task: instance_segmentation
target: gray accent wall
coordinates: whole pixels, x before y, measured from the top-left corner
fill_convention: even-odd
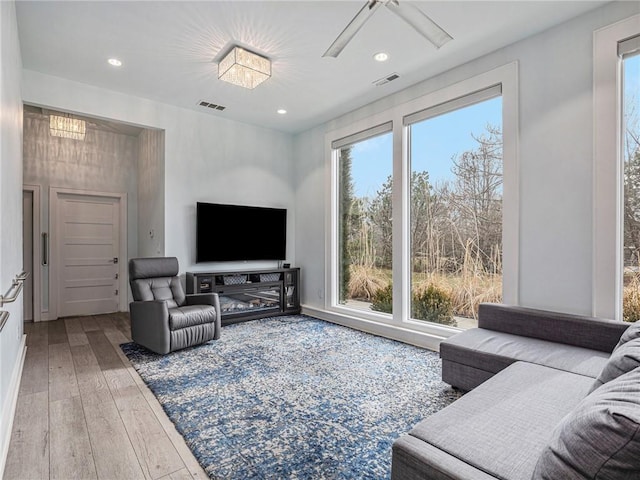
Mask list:
[[[4,294],[11,285],[12,280],[22,271],[22,118],[21,83],[22,67],[14,2],[0,1],[0,8],[0,109],[0,228],[2,233],[0,237],[0,294]],[[0,477],[3,470],[10,437],[10,431],[13,415],[13,402],[17,395],[19,376],[24,351],[23,336],[23,304],[21,295],[16,302],[5,305],[2,309],[9,312],[10,316],[0,335]]]
[[[129,256],[136,256],[138,247],[138,207],[137,203],[138,177],[138,160],[139,150],[137,137],[103,130],[88,126],[85,141],[55,137],[49,135],[49,121],[48,116],[26,110],[24,116],[24,150],[23,154],[24,184],[40,185],[42,194],[41,203],[41,232],[49,232],[49,188],[53,187],[95,192],[127,193],[127,247]],[[47,312],[49,301],[48,288],[49,284],[48,267],[44,266],[42,270],[42,311]]]
[[[138,160],[137,193],[138,218],[137,233],[138,242],[137,249],[137,256],[146,257],[163,256],[165,248],[164,241],[164,192],[165,186],[164,163],[164,131],[145,129],[138,135]]]
[[[452,84],[515,61],[519,63],[519,110],[518,187],[520,200],[519,259],[519,297],[521,305],[580,314],[590,314],[592,309],[593,199],[593,31],[640,12],[640,2],[613,2],[605,6],[425,81],[296,136],[294,146],[297,227],[296,232],[297,266],[301,267],[303,304],[322,309],[324,305],[325,251],[325,209],[329,188],[325,176],[325,134]]]

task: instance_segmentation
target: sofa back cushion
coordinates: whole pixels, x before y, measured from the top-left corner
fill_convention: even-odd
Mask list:
[[[640,321],[631,324],[630,325],[621,336],[615,348],[617,348],[626,343],[634,339],[640,339]]]
[[[626,479],[637,478],[640,470],[640,368],[636,368],[600,387],[583,399],[560,423],[553,432],[551,440],[539,458],[533,476],[533,480],[548,480],[576,478],[585,479]]]
[[[626,342],[615,349],[594,382],[591,391],[612,380],[626,373],[631,371],[640,366],[640,337]]]
[[[558,343],[611,353],[628,326],[625,322],[578,315],[555,312],[501,304],[483,303],[479,305],[478,322],[478,328],[486,329]]]

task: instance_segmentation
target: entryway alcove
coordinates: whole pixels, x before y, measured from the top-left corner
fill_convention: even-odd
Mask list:
[[[30,264],[32,273],[25,288],[25,321],[53,320],[61,316],[103,313],[121,310],[126,307],[129,299],[125,266],[128,257],[164,255],[164,130],[155,129],[25,104],[23,131],[24,236],[25,268]],[[51,135],[50,115],[57,115],[84,121],[85,131],[83,138],[68,138]]]

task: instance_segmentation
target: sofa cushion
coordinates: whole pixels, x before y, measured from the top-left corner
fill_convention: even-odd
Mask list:
[[[569,345],[611,353],[621,336],[629,325],[624,322],[580,315],[556,312],[502,304],[483,303],[479,305],[478,322],[478,328],[487,329]]]
[[[216,312],[215,308],[209,305],[189,305],[186,306],[169,309],[169,326],[171,331],[173,331],[197,325],[214,322],[216,318]]]
[[[604,384],[626,373],[631,371],[640,366],[640,338],[636,338],[622,344],[616,348],[596,379],[591,390],[592,391]]]
[[[422,480],[426,479],[433,480],[469,479],[478,480],[496,480],[494,477],[466,463],[464,459],[459,459],[411,435],[403,435],[394,442],[392,450],[392,463],[391,480]]]
[[[533,480],[572,479],[637,479],[640,471],[640,367],[605,384],[586,397],[555,429],[549,445],[544,448],[535,468]]]
[[[592,378],[526,362],[517,362],[510,366],[447,407],[418,424],[409,434],[494,477],[508,479],[530,478],[543,448],[548,444],[553,430],[560,420],[582,400],[593,382]]]
[[[440,355],[443,360],[456,362],[489,372],[497,373],[516,361],[522,361],[551,367],[570,372],[595,378],[599,375],[609,357],[608,353],[600,351],[505,333],[486,329],[475,328],[460,333],[449,338],[440,344]]]
[[[634,339],[640,338],[640,321],[631,324],[630,325],[621,336],[619,341],[614,350],[618,348],[622,345]]]

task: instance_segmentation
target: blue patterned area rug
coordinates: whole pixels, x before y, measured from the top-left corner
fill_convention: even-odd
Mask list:
[[[446,406],[462,394],[440,381],[441,363],[436,353],[301,315],[256,320],[224,327],[219,340],[163,356],[155,354],[133,343],[122,344],[123,351],[155,395],[209,476],[215,479],[384,479],[390,477],[392,442],[422,419]]]

